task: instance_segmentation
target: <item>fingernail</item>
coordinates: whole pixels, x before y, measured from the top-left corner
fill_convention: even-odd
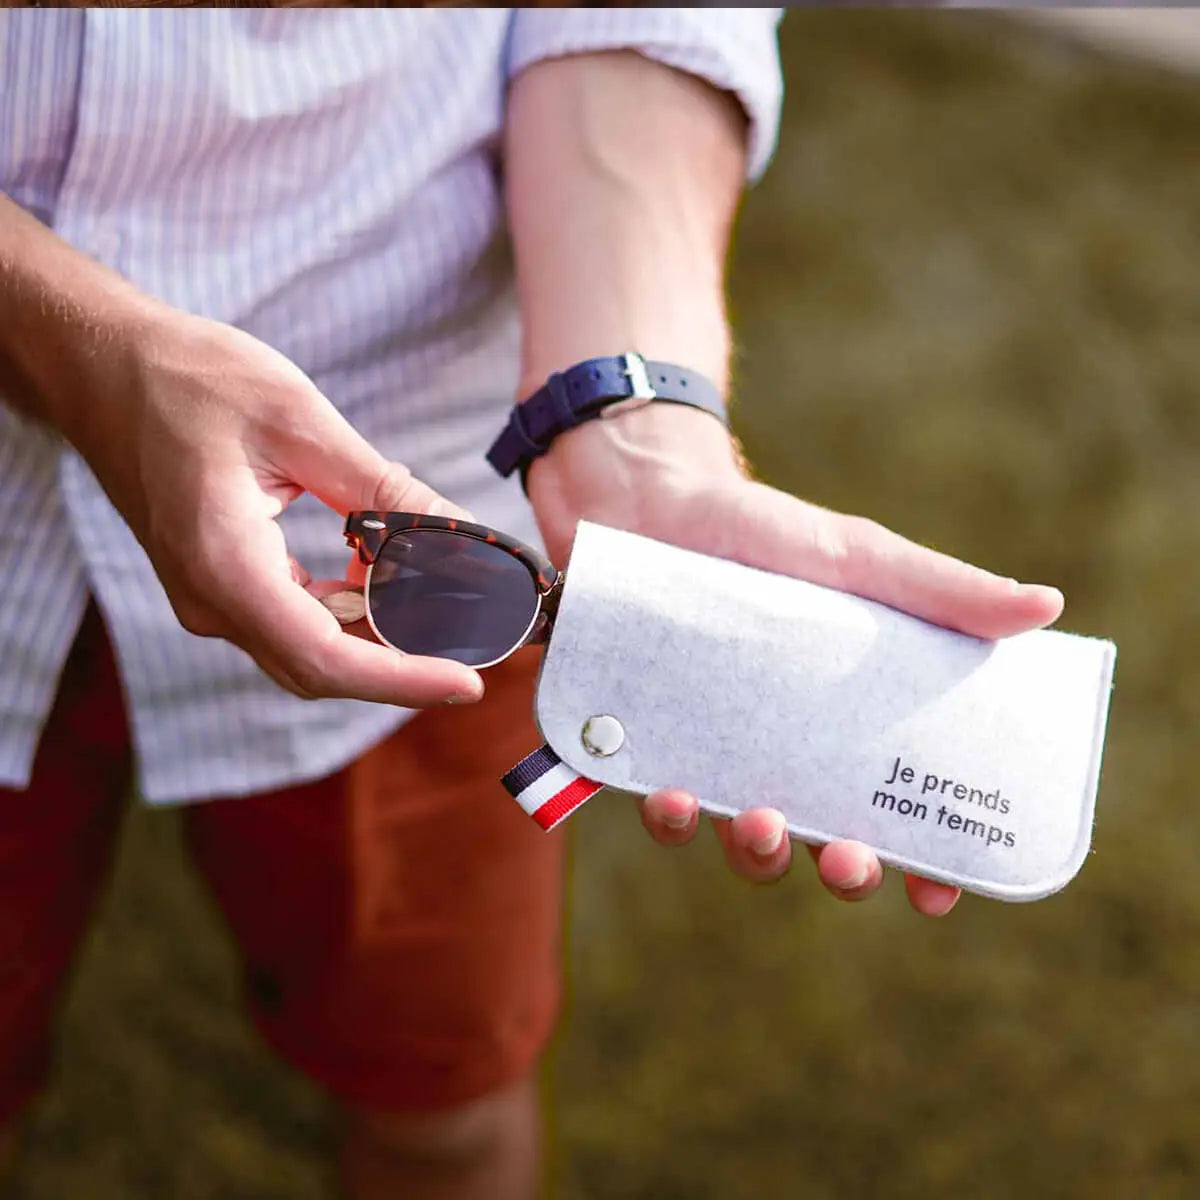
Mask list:
[[[478,702],[483,698],[485,688],[481,683],[473,687],[465,689],[458,692],[447,701],[447,703],[456,704],[466,704]]]
[[[662,814],[661,819],[664,825],[673,830],[682,830],[688,828],[692,821],[692,813],[688,811],[682,811],[671,809]]]
[[[927,915],[931,917],[941,917],[946,915],[953,910],[957,903],[959,898],[957,894],[952,893],[942,899],[940,903],[926,910]]]
[[[780,847],[786,834],[786,825],[781,817],[772,822],[772,828],[758,838],[749,841],[749,847],[756,854],[762,857],[768,857],[776,853]]]
[[[861,863],[858,867],[843,877],[831,879],[830,883],[839,890],[848,891],[856,890],[865,885],[870,875],[870,867]]]
[[[1027,594],[1034,593],[1041,593],[1059,602],[1064,602],[1063,592],[1055,586],[1033,582],[1026,582],[1013,579],[1008,580],[1014,591],[1020,591]]]

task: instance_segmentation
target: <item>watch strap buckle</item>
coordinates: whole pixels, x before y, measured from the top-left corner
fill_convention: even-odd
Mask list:
[[[657,398],[657,394],[650,380],[646,362],[642,356],[634,351],[622,355],[624,365],[623,374],[630,379],[633,391],[630,398],[650,401]]]
[[[630,381],[631,393],[628,398],[611,403],[600,409],[598,416],[602,419],[610,419],[630,410],[641,408],[657,399],[658,395],[651,382],[645,359],[635,351],[621,355],[622,369],[621,374]]]

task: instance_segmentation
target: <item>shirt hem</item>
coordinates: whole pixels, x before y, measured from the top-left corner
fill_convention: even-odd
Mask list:
[[[352,730],[342,728],[338,730],[337,746],[302,765],[294,761],[268,765],[259,770],[248,770],[244,762],[214,765],[210,774],[202,783],[194,780],[181,784],[176,780],[168,781],[151,776],[142,780],[137,792],[138,801],[143,807],[158,808],[176,807],[213,801],[242,799],[310,783],[338,773],[417,715],[417,710],[400,709],[388,712],[380,719],[362,722],[363,728]]]

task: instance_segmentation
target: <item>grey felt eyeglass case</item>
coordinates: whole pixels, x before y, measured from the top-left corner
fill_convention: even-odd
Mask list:
[[[815,843],[850,837],[871,845],[886,863],[1002,900],[1035,900],[1061,889],[1078,872],[1088,854],[1115,655],[1112,642],[1053,631],[1036,631],[992,642],[950,632],[867,600],[585,522],[578,529],[555,627],[539,678],[535,713],[548,744],[570,768],[607,785],[641,794],[672,785],[690,790],[709,813],[728,815],[759,805],[780,808],[794,837]],[[604,716],[604,745],[584,737],[588,721]]]

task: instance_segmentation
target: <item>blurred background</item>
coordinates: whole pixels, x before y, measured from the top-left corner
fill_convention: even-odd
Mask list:
[[[1200,746],[1200,153],[1200,76],[1105,52],[1051,28],[991,12],[793,12],[781,32],[789,93],[777,161],[742,213],[732,299],[741,350],[739,429],[761,476],[828,506],[863,513],[998,572],[1061,585],[1068,599],[1062,628],[1114,637],[1120,652],[1093,857],[1065,894],[1025,907],[966,897],[952,918],[934,923],[911,914],[896,876],[869,906],[839,906],[819,891],[806,864],[776,888],[753,888],[727,876],[710,832],[686,852],[652,847],[625,804],[593,802],[575,820],[568,1015],[547,1071],[555,1200],[667,1200],[913,1197],[1168,1198],[1200,1195]],[[66,1015],[60,1083],[40,1110],[13,1194],[19,1200],[317,1200],[334,1140],[321,1097],[266,1055],[241,1022],[231,958],[180,854],[172,815],[133,812],[115,884],[88,947]]]

